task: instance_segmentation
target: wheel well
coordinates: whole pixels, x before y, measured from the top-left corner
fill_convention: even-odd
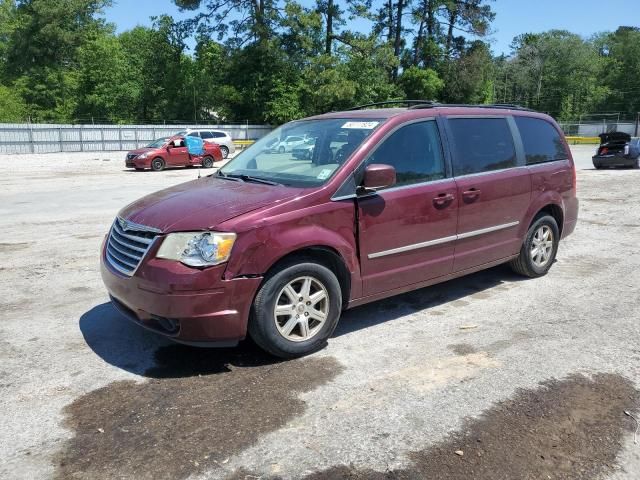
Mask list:
[[[562,235],[563,223],[563,213],[561,208],[557,205],[553,204],[549,204],[544,207],[538,211],[534,218],[538,216],[542,213],[545,213],[550,215],[555,219],[559,229],[560,235]]]
[[[286,263],[291,263],[297,261],[313,261],[322,265],[330,269],[336,276],[339,282],[341,288],[343,309],[345,308],[350,298],[351,280],[349,272],[341,255],[335,250],[329,247],[323,246],[313,246],[297,250],[288,254],[281,258],[270,267],[265,276],[265,278],[273,271]]]

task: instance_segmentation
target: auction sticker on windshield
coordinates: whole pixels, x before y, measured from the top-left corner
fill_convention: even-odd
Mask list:
[[[343,124],[341,128],[346,129],[373,129],[380,123],[376,121],[350,121]]]
[[[331,169],[323,169],[317,176],[318,179],[323,180],[324,180],[330,177],[333,170]]]

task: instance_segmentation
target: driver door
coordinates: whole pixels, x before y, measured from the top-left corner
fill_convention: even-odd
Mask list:
[[[359,223],[359,239],[363,293],[367,296],[392,290],[452,273],[458,213],[458,204],[455,180],[448,178],[436,120],[426,120],[403,125],[379,144],[365,163],[391,164],[396,170],[397,185],[359,198],[357,202]]]

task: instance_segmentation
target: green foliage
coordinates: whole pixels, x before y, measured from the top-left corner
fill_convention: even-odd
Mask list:
[[[509,102],[517,102],[549,113],[561,119],[573,119],[594,109],[607,95],[608,89],[602,82],[602,74],[607,64],[593,43],[585,40],[578,35],[565,31],[553,30],[539,34],[526,34],[515,38],[513,44],[514,53],[510,59],[502,65],[501,72],[496,76],[504,82],[497,89],[497,97]]]
[[[606,68],[603,69],[604,85],[608,94],[605,102],[610,108],[631,113],[640,112],[640,29],[632,27],[621,27],[615,32],[603,35],[594,39],[595,44],[605,61]]]
[[[415,66],[411,66],[403,72],[398,81],[399,85],[405,93],[406,98],[415,99],[436,99],[444,86],[444,82],[439,77],[436,71],[428,68],[424,69]]]
[[[27,113],[27,107],[22,98],[16,89],[0,85],[0,122],[19,122],[23,121]]]
[[[554,115],[561,119],[575,119],[592,111],[640,112],[640,29],[624,27],[586,39],[564,30],[522,34],[514,39],[510,56],[494,57],[485,39],[494,17],[490,0],[384,0],[374,9],[370,0],[316,0],[310,3],[293,0],[173,0],[179,10],[191,12],[191,18],[178,22],[166,15],[155,18],[152,28],[137,27],[118,35],[100,16],[111,0],[0,0],[0,121],[84,121],[139,122],[172,120],[280,123],[313,114],[348,108],[358,104],[401,98],[434,99],[451,103],[519,103]],[[374,22],[370,32],[354,31],[352,25],[357,18]],[[188,37],[197,40],[192,52],[186,46]]]

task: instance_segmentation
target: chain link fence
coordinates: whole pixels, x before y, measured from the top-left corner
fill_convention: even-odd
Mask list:
[[[0,153],[43,153],[66,152],[99,151],[125,151],[142,147],[159,138],[171,136],[182,130],[189,128],[197,128],[221,130],[229,134],[234,141],[244,144],[262,137],[273,129],[270,125],[137,125],[105,125],[35,124],[26,123],[22,124],[0,124]]]
[[[639,136],[640,130],[638,122],[620,122],[608,120],[604,120],[600,121],[580,122],[570,123],[572,122],[559,122],[559,124],[566,136],[587,137],[596,137],[601,134],[615,131],[627,133],[632,136]]]

